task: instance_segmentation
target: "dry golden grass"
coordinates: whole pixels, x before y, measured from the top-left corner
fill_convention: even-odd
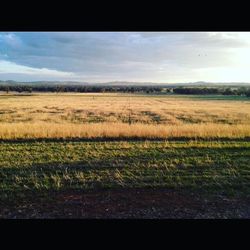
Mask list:
[[[217,124],[187,124],[172,126],[174,125],[168,125],[140,124],[138,123],[129,125],[124,123],[104,123],[82,124],[54,124],[43,122],[39,122],[37,123],[17,123],[13,124],[5,123],[0,123],[0,139],[7,139],[30,138],[160,138],[162,139],[182,137],[187,138],[241,138],[250,137],[250,125],[239,125]]]
[[[97,95],[89,94],[36,94],[38,95],[26,96],[0,95],[0,138],[4,139],[21,138],[57,138],[78,137],[82,138],[105,137],[132,137],[155,138],[186,137],[202,137],[206,138],[215,137],[220,137],[241,138],[250,136],[250,101],[235,101],[217,100],[219,101],[195,100],[186,98],[163,96],[165,97],[149,96],[133,96],[118,94],[101,94]]]

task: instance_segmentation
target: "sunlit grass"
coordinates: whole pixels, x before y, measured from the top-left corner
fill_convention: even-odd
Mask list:
[[[94,138],[98,137],[123,138],[131,137],[136,138],[162,138],[179,137],[196,138],[200,137],[209,138],[213,137],[216,138],[228,137],[233,138],[242,138],[250,136],[250,101],[216,100],[197,99],[188,97],[170,96],[152,96],[117,94],[52,94],[36,94],[27,96],[19,95],[0,95],[0,139],[31,138]]]
[[[250,125],[235,125],[206,123],[202,124],[165,125],[161,124],[157,125],[153,124],[142,124],[138,123],[129,125],[125,123],[95,123],[79,124],[61,123],[61,124],[45,122],[38,122],[34,123],[0,123],[0,139],[19,139],[23,138],[27,139],[32,138],[88,138],[148,138],[157,139],[180,138],[243,138],[250,137]]]

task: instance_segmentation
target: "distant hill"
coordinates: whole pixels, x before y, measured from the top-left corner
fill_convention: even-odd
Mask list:
[[[4,85],[8,86],[13,85],[24,85],[28,86],[39,85],[47,85],[45,86],[51,85],[49,86],[58,85],[88,85],[90,84],[86,82],[70,81],[41,81],[27,82],[11,81],[13,80],[1,81],[0,79],[0,85]]]
[[[53,86],[57,85],[64,86],[70,85],[87,86],[152,86],[171,87],[182,86],[199,87],[197,86],[204,87],[229,86],[250,86],[250,83],[242,82],[217,82],[219,83],[200,81],[196,82],[180,83],[166,83],[144,82],[138,82],[120,81],[116,81],[99,83],[95,83],[75,81],[39,81],[27,82],[11,81],[13,80],[1,81],[0,79],[0,85],[13,86],[18,85],[35,86],[33,85],[40,86]]]

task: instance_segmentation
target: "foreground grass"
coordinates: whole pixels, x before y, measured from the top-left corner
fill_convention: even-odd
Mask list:
[[[245,195],[250,195],[250,142],[244,141],[178,141],[173,142],[164,141],[104,142],[36,142],[0,143],[0,199],[12,198],[16,195],[21,195],[27,191],[31,191],[37,193],[60,190],[84,190],[110,188],[138,188],[145,187],[156,188],[165,187],[173,189],[198,190],[210,192],[221,192],[231,194],[241,193]]]

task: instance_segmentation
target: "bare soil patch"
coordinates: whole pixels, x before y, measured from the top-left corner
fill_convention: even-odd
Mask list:
[[[193,193],[189,193],[185,191],[175,191],[167,189],[137,189],[132,189],[105,190],[85,191],[62,191],[50,194],[50,199],[41,196],[27,197],[19,200],[17,205],[14,201],[10,204],[5,203],[0,203],[0,218],[46,218],[50,219],[57,218],[104,219],[215,219],[250,218],[250,197],[227,197],[224,195],[219,195],[211,197],[201,194]]]

